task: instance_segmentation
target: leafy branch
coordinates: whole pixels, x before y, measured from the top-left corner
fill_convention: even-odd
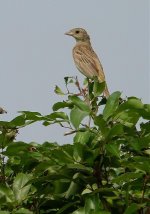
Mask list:
[[[150,194],[149,186],[150,170],[149,158],[150,152],[149,146],[150,138],[150,104],[145,104],[139,99],[135,97],[127,97],[123,100],[119,91],[113,92],[107,100],[102,95],[105,87],[105,83],[99,83],[97,79],[93,81],[86,81],[83,85],[79,83],[77,77],[65,77],[65,92],[58,86],[55,87],[55,93],[61,95],[60,101],[54,104],[51,113],[47,115],[43,115],[38,112],[20,111],[18,116],[10,121],[0,121],[0,143],[1,153],[0,166],[1,176],[0,189],[0,213],[24,213],[33,214],[46,213],[59,214],[63,213],[82,214],[93,214],[102,213],[109,214],[113,213],[118,214],[135,214],[133,213],[145,214],[149,212],[150,202],[149,198]],[[17,142],[15,138],[19,130],[36,122],[40,122],[45,126],[57,124],[65,130],[65,135],[74,135],[71,144],[60,145],[48,141],[43,143],[42,145],[35,142],[27,143],[21,141]]]

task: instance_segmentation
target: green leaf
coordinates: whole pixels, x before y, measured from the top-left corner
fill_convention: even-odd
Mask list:
[[[99,211],[95,213],[96,212],[90,214],[112,214],[108,211],[105,211],[101,210]]]
[[[96,116],[94,119],[94,124],[98,126],[102,134],[106,137],[108,135],[109,129],[106,121],[104,120],[103,115],[98,115],[100,116]]]
[[[8,211],[0,211],[0,214],[12,214]]]
[[[54,120],[59,119],[63,119],[68,121],[68,117],[66,113],[62,112],[53,112],[55,113],[51,113],[51,114],[46,116],[46,119]]]
[[[128,109],[130,110],[119,112],[119,113],[115,115],[114,120],[115,120],[126,126],[131,127],[135,125],[138,121],[140,117],[139,113],[132,109]]]
[[[84,154],[85,149],[83,148],[85,148],[83,144],[78,142],[74,144],[74,150],[73,157],[75,161],[79,163],[80,162],[83,160]]]
[[[73,156],[75,161],[79,163],[80,161],[80,163],[84,162],[83,163],[85,162],[89,164],[87,165],[90,166],[92,165],[93,167],[93,164],[95,160],[95,159],[99,153],[99,150],[95,150],[93,151],[90,146],[88,148],[88,145],[80,143],[81,142],[78,142],[74,143],[74,151]],[[92,141],[91,144],[92,146]]]
[[[139,208],[138,204],[134,203],[133,203],[125,210],[124,214],[133,214],[138,213],[136,212]]]
[[[144,105],[141,101],[140,99],[133,97],[129,97],[127,101],[121,104],[118,108],[114,116],[114,120],[116,120],[121,123],[125,125],[126,126],[130,127],[134,126],[142,115],[143,115],[144,111]]]
[[[43,173],[47,171],[48,172],[52,175],[55,174],[57,174],[57,170],[60,170],[60,166],[59,166],[55,164],[51,162],[53,161],[44,161],[38,165],[35,169],[35,174],[43,172],[41,173]]]
[[[108,133],[107,138],[108,139],[112,139],[114,137],[118,137],[124,133],[123,127],[122,124],[115,124],[110,130]]]
[[[78,209],[71,214],[86,214],[85,211],[85,209],[84,208],[80,208]]]
[[[3,197],[5,203],[5,201],[8,203],[12,203],[13,205],[14,201],[14,195],[12,190],[8,187],[1,183],[0,186],[0,203],[2,203],[1,200]]]
[[[92,192],[92,194],[100,193],[98,194],[102,196],[106,196],[115,197],[116,195],[114,192],[116,191],[114,189],[110,187],[108,188],[103,188],[101,187],[97,189]]]
[[[145,134],[150,133],[150,121],[146,122],[148,123],[141,123],[140,126],[141,131]]]
[[[96,81],[95,79],[93,88],[94,96],[96,97],[100,95],[101,95],[105,88],[105,82],[101,82],[101,84],[98,80]]]
[[[51,125],[53,122],[48,121],[44,121],[42,124],[42,125],[47,126]]]
[[[26,185],[27,183],[32,177],[30,174],[18,173],[14,180],[13,185],[13,190],[15,197],[17,205],[18,204],[19,204],[28,197],[28,194],[30,190],[31,186],[30,184],[28,185]]]
[[[54,188],[53,186],[54,190],[54,194],[58,194],[56,195],[59,196],[63,195],[63,198],[66,193],[66,191],[67,191],[70,184],[70,179],[63,178],[65,177],[64,175],[60,175],[56,174],[56,176],[51,177],[51,176],[49,177],[53,179],[52,180],[51,183],[52,181]],[[61,170],[61,173],[66,173],[66,171],[63,172],[63,170]],[[50,179],[48,180],[50,181]]]
[[[145,110],[149,113],[150,113],[150,104],[145,104],[144,107]]]
[[[82,131],[84,132],[80,131],[82,132],[77,132],[74,138],[74,142],[77,143],[86,144],[90,141],[91,142],[95,135],[89,131]]]
[[[119,145],[113,144],[107,144],[106,147],[107,152],[108,152],[112,155],[117,157],[120,158],[120,154]]]
[[[144,105],[141,101],[141,100],[135,97],[129,97],[127,103],[126,101],[126,105],[128,105],[128,107],[136,109],[141,109],[145,106]]]
[[[144,107],[143,111],[141,111],[141,116],[145,119],[150,120],[150,104],[145,104]]]
[[[19,210],[15,211],[15,214],[32,214],[34,213],[29,210],[24,208],[20,208]]]
[[[133,165],[133,167],[139,170],[140,171],[145,172],[145,174],[148,173],[150,173],[150,164],[149,163],[150,161],[146,161],[148,162],[144,161],[146,162],[140,163],[135,162]]]
[[[101,211],[103,207],[99,198],[98,194],[91,195],[90,193],[90,196],[87,197],[85,201],[85,213],[89,214],[91,213],[96,214],[100,213],[100,209]],[[95,212],[92,212],[93,211]]]
[[[114,93],[110,95],[108,99],[105,107],[103,111],[103,116],[104,120],[107,120],[110,116],[114,115],[113,114],[117,109],[119,105],[119,100],[121,93],[118,91],[114,92]]]
[[[64,77],[65,84],[67,85],[71,83],[74,83],[74,78],[72,77]]]
[[[150,173],[150,169],[149,158],[145,157],[136,156],[131,159],[135,162],[130,162],[132,161],[128,162],[128,161],[122,163],[122,165],[127,167],[131,169],[138,169],[138,171],[141,171],[145,173]]]
[[[137,137],[133,137],[135,138],[130,139],[130,144],[133,149],[137,151],[140,151],[145,148],[148,148],[150,143],[150,138],[148,137],[139,137],[141,138]]]
[[[76,194],[78,191],[80,187],[80,184],[77,183],[73,181],[70,183],[70,185],[68,189],[65,194],[65,198],[67,199],[71,196],[76,195]],[[80,173],[75,173],[72,179],[74,180],[79,178],[78,177],[80,176]]]
[[[68,77],[64,77],[65,84],[67,85],[68,84],[68,80],[71,78]]]
[[[79,98],[80,97],[74,96],[69,96],[69,100],[71,100],[73,104],[79,108],[81,110],[85,112],[91,113],[90,112],[90,108],[88,104],[84,101]]]
[[[18,116],[12,120],[11,119],[11,123],[15,126],[23,126],[25,123],[25,116],[23,115],[19,115],[21,116]]]
[[[139,178],[143,176],[143,174],[141,173],[127,172],[129,173],[125,173],[117,177],[112,180],[113,183],[118,183],[116,184],[120,183],[121,184],[123,182],[130,182],[131,180]]]
[[[54,91],[56,94],[61,95],[65,95],[63,91],[56,85]]]
[[[19,113],[23,114],[21,115],[17,118],[16,119],[16,120],[12,121],[13,123],[11,124],[18,123],[18,125],[26,126],[35,122],[43,120],[45,118],[38,112],[24,111],[19,111]],[[20,118],[23,117],[25,121],[23,125],[23,120]]]
[[[14,128],[14,124],[10,123],[12,122],[4,121],[0,121],[0,128],[4,129],[3,128],[3,127],[6,128],[10,129],[8,128]]]
[[[136,156],[132,158],[135,162],[139,162],[143,163],[147,162],[148,164],[150,160],[149,157],[146,157]]]
[[[56,214],[60,214],[65,212],[63,211],[65,211],[69,208],[77,204],[77,202],[70,202],[68,203],[64,206],[61,208],[60,209]]]
[[[70,114],[70,120],[73,125],[76,129],[80,127],[79,126],[84,118],[90,114],[86,111],[84,111],[75,106],[71,111]]]
[[[67,164],[68,169],[76,170],[77,171],[82,172],[80,171],[90,174],[94,171],[93,170],[91,167],[87,167],[81,164],[74,163],[76,164]]]
[[[61,147],[58,149],[53,150],[52,158],[53,157],[55,157],[56,160],[62,164],[63,163],[67,163],[65,164],[70,163],[74,162],[73,161],[73,159],[71,155]]]
[[[23,142],[14,142],[11,144],[9,144],[6,150],[6,152],[4,152],[5,155],[10,156],[16,156],[20,155],[25,152],[28,152],[28,150],[30,147],[30,145]]]
[[[65,107],[70,108],[74,106],[71,104],[71,103],[63,101],[64,102],[58,102],[54,104],[52,108],[53,108],[53,111],[56,111],[62,108],[67,108]]]

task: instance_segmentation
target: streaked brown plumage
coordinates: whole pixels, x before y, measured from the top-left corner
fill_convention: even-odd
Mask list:
[[[74,48],[73,49],[73,56],[75,64],[78,70],[85,76],[91,79],[95,76],[97,76],[100,82],[101,82],[105,81],[105,77],[104,73],[103,68],[98,57],[94,51],[91,45],[89,36],[85,30],[81,28],[75,28],[66,33],[64,34],[71,36],[75,38],[76,42],[76,44]],[[104,95],[107,97],[109,96],[109,92],[106,83],[106,87],[104,91]]]

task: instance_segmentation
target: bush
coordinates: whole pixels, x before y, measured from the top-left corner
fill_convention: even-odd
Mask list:
[[[67,100],[58,102],[53,105],[53,112],[44,116],[37,112],[22,111],[19,116],[8,122],[6,121],[0,121],[0,144],[1,148],[0,163],[0,214],[7,214],[11,213],[26,214],[38,213],[65,214],[119,214],[150,213],[150,202],[149,198],[150,194],[149,186],[150,176],[149,146],[150,138],[150,104],[143,104],[141,100],[135,97],[129,97],[124,100],[121,97],[121,93],[117,91],[111,94],[107,101],[101,94],[105,87],[105,83],[99,83],[96,78],[93,82],[88,82],[88,90],[81,88],[77,78],[73,78],[65,77],[66,94],[56,85],[55,92],[60,95],[67,96]],[[56,143],[45,142],[41,145],[37,143],[33,143],[17,142],[15,139],[18,129],[36,122],[40,121],[46,126],[57,123],[67,131],[64,135],[74,134],[73,145],[59,145]],[[69,91],[70,83],[77,88],[77,94]],[[138,122],[142,117],[145,122]]]

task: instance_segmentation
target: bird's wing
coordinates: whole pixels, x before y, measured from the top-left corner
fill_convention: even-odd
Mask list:
[[[91,46],[81,44],[83,45],[78,45],[74,47],[73,51],[73,55],[75,63],[77,67],[80,71],[81,72],[86,76],[90,78],[94,78],[92,77],[97,76],[100,82],[106,81],[105,80],[105,76],[103,70],[103,68],[96,54],[91,47]]]

